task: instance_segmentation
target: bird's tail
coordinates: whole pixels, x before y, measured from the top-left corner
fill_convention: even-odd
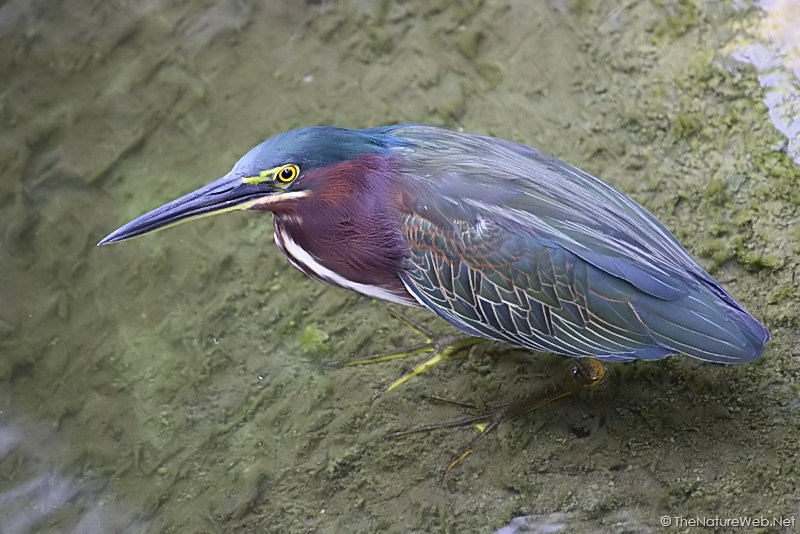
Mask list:
[[[771,336],[767,328],[751,315],[709,276],[699,279],[701,286],[687,296],[669,303],[657,298],[642,298],[634,308],[648,327],[653,338],[662,346],[705,361],[732,364],[748,362],[760,356]]]

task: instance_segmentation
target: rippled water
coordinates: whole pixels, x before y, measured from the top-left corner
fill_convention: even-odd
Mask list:
[[[0,532],[199,532],[203,531],[302,532],[534,532],[657,531],[662,515],[792,515],[800,512],[797,445],[800,432],[799,296],[798,77],[798,3],[569,1],[397,1],[345,0],[290,2],[148,0],[140,2],[9,0],[0,5],[0,448]],[[299,125],[322,124],[363,127],[400,121],[429,122],[524,141],[601,176],[649,207],[723,283],[772,329],[775,338],[762,360],[750,366],[723,368],[675,358],[660,363],[612,366],[610,380],[591,394],[505,425],[441,483],[437,473],[443,461],[470,437],[470,429],[389,442],[380,439],[389,430],[458,417],[459,412],[419,399],[427,393],[493,404],[511,400],[570,372],[568,360],[491,345],[474,351],[464,362],[445,365],[371,404],[372,392],[398,375],[405,363],[331,371],[322,362],[416,343],[387,313],[384,304],[304,279],[274,249],[270,217],[251,213],[211,218],[113,247],[96,248],[94,243],[127,220],[224,174],[240,155],[263,138]]]

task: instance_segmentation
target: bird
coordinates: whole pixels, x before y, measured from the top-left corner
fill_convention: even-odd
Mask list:
[[[572,357],[599,376],[606,361],[659,360],[678,353],[713,363],[740,364],[759,358],[771,336],[768,330],[695,261],[667,228],[642,206],[604,181],[561,160],[528,146],[495,137],[458,132],[425,124],[400,124],[363,129],[315,126],[291,130],[267,139],[250,150],[221,178],[129,222],[100,241],[98,245],[114,243],[200,217],[240,210],[273,213],[274,242],[289,262],[311,278],[401,306],[427,309],[465,335],[452,344],[459,350],[480,340],[493,340],[528,349]],[[427,331],[409,320],[410,325],[425,335],[438,356],[448,352],[431,340]]]

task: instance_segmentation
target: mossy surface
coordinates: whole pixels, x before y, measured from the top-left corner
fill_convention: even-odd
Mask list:
[[[386,1],[230,2],[119,4],[76,1],[60,6],[11,0],[0,11],[0,255],[3,283],[0,298],[0,493],[0,528],[61,532],[100,522],[104,531],[211,532],[489,532],[520,516],[545,529],[563,523],[570,532],[658,531],[660,516],[789,516],[797,512],[800,368],[800,186],[786,140],[771,124],[754,70],[730,58],[729,45],[760,24],[761,13],[732,2],[602,2]],[[373,393],[407,368],[407,362],[332,370],[322,362],[395,349],[420,342],[386,313],[386,304],[303,278],[275,249],[269,215],[241,213],[205,220],[111,247],[93,246],[106,233],[143,212],[223,175],[246,150],[264,138],[296,126],[318,124],[363,127],[402,121],[436,123],[525,142],[608,180],[653,212],[721,283],[773,331],[765,356],[750,365],[721,367],[681,358],[610,366],[607,381],[581,396],[500,426],[464,464],[439,481],[441,464],[474,434],[472,429],[421,435],[394,442],[381,439],[388,431],[460,417],[458,409],[421,400],[424,394],[464,399],[486,407],[508,402],[569,375],[570,360],[489,343],[370,403]],[[423,310],[412,315],[430,327],[450,332]]]

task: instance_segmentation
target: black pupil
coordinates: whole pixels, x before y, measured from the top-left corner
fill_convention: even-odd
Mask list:
[[[287,180],[288,180],[294,177],[294,172],[292,168],[285,168],[281,171],[281,175],[282,179]]]

